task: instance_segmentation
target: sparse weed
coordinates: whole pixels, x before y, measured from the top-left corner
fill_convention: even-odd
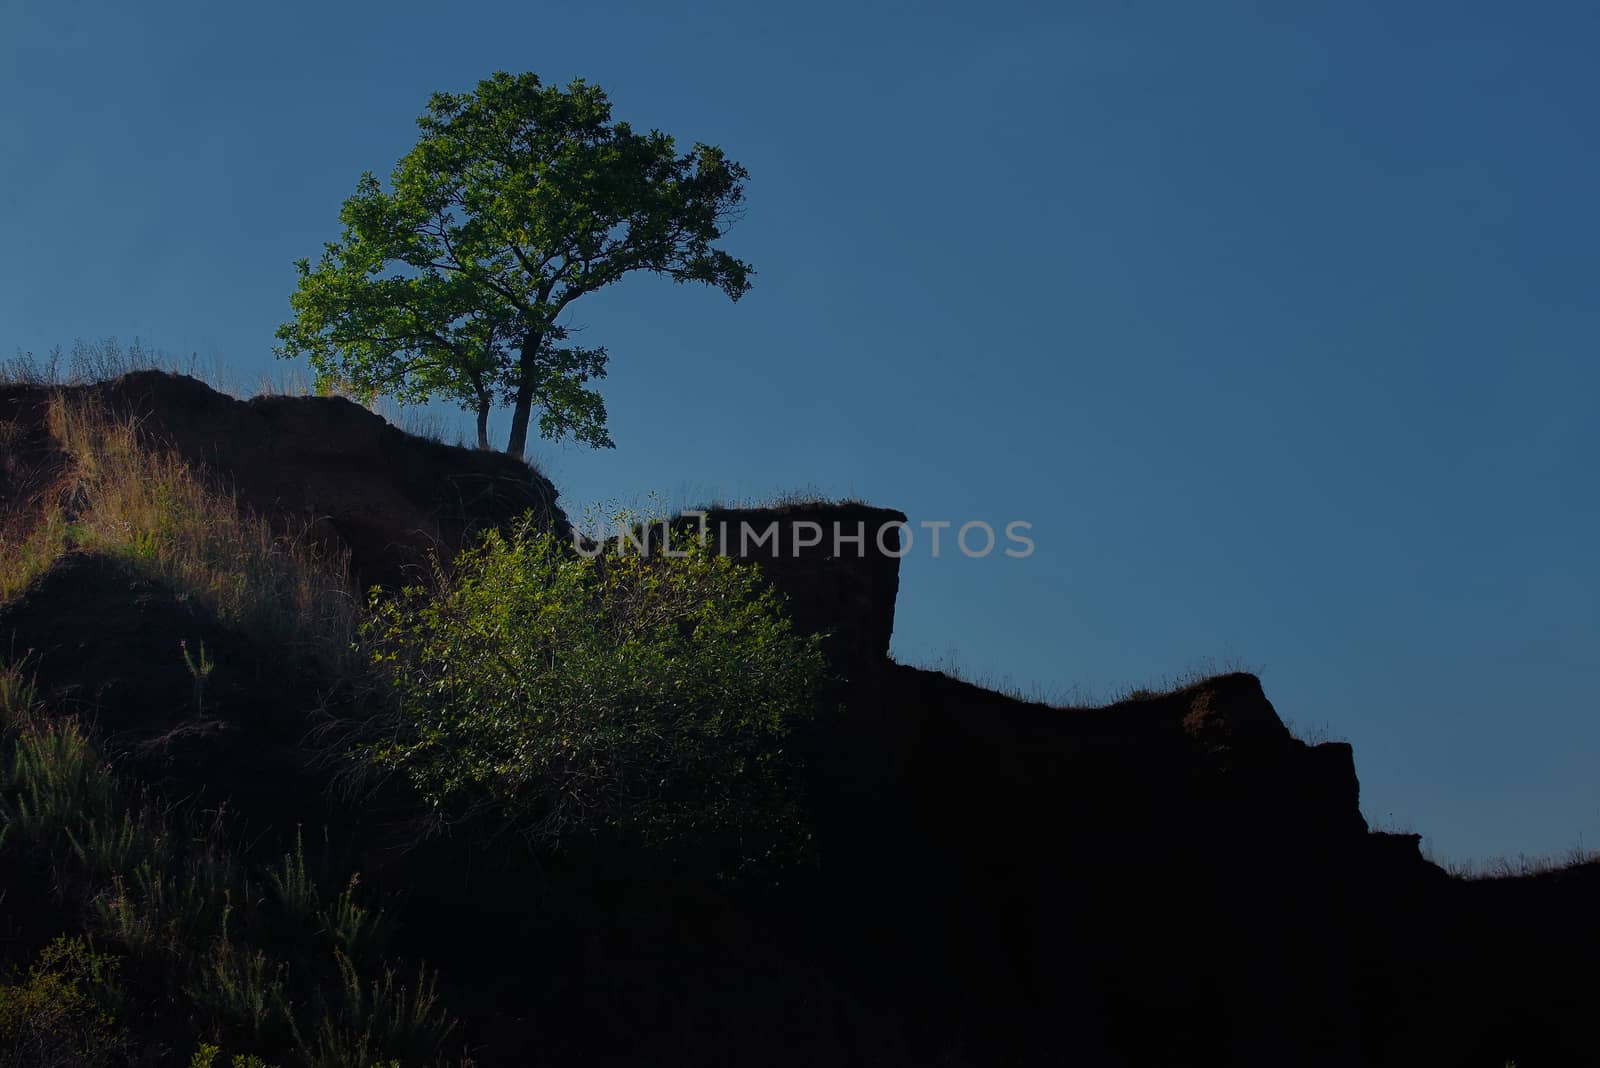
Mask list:
[[[762,496],[745,496],[725,497],[716,493],[698,508],[710,511],[719,510],[772,509],[776,510],[811,507],[834,507],[866,504],[863,500],[853,495],[837,496],[827,493],[814,484],[798,488],[778,491]]]
[[[958,681],[989,690],[1016,701],[1059,707],[1074,706],[1080,703],[1073,699],[1076,691],[1052,690],[1036,682],[1026,687],[1015,682],[1009,677],[1000,678],[990,675],[977,675],[966,669],[960,664],[957,651],[952,647],[944,654],[922,662],[895,661],[904,665],[922,670],[938,672]]]
[[[157,1004],[181,1004],[190,1023],[237,1046],[284,1054],[290,1063],[319,1068],[366,1068],[396,1056],[431,1061],[452,1028],[427,971],[408,983],[380,956],[386,931],[383,912],[358,901],[353,876],[337,894],[324,895],[306,862],[301,841],[260,877],[233,850],[224,820],[186,806],[160,805],[144,794],[129,792],[74,719],[41,720],[17,731],[0,770],[0,846],[49,856],[62,892],[84,907],[89,927],[119,954],[148,1014]],[[117,1023],[161,1028],[164,1020],[128,1018]],[[234,1064],[265,1064],[235,1057]]]
[[[0,358],[0,386],[13,385],[40,387],[76,386],[109,380],[131,373],[153,370],[185,375],[204,382],[219,391],[242,399],[247,394],[219,354],[204,358],[194,351],[186,356],[152,347],[136,337],[126,345],[113,336],[97,340],[75,339],[69,350],[57,344],[42,355],[17,349],[11,357]],[[272,380],[262,377],[260,392],[307,394],[303,374],[286,379]]]
[[[294,850],[283,853],[280,863],[267,870],[267,879],[280,908],[293,921],[304,924],[313,924],[318,918],[319,906],[317,886],[310,874],[304,856],[302,835],[297,831]]]
[[[1574,847],[1562,854],[1543,856],[1530,856],[1520,853],[1516,858],[1500,857],[1481,862],[1471,860],[1450,862],[1442,864],[1450,874],[1460,879],[1480,881],[1545,876],[1587,865],[1600,864],[1600,852],[1580,847]]]
[[[197,716],[204,716],[204,703],[205,685],[216,666],[209,656],[203,640],[199,642],[197,655],[192,655],[185,640],[180,640],[180,647],[183,661],[194,682],[194,697]]]
[[[1315,724],[1310,726],[1302,726],[1292,721],[1285,719],[1285,725],[1296,739],[1308,746],[1316,746],[1343,740],[1336,735],[1330,725],[1326,723]]]
[[[294,850],[283,853],[279,863],[266,870],[266,881],[279,907],[288,919],[303,929],[312,930],[325,937],[336,950],[362,957],[374,953],[387,937],[389,927],[385,911],[362,904],[358,898],[359,875],[352,875],[340,891],[330,896],[325,893],[306,862],[302,835],[297,832]]]
[[[21,658],[11,662],[0,662],[0,737],[7,736],[32,724],[41,710],[40,697],[29,663],[32,653],[31,649]]]
[[[308,1034],[297,1030],[295,1036],[299,1048],[312,1052],[316,1064],[354,1068],[373,1064],[392,1051],[423,1051],[436,1049],[454,1027],[445,1017],[437,995],[436,978],[420,967],[413,982],[405,982],[394,968],[384,968],[379,976],[367,980],[344,952],[335,952],[340,974],[335,997],[318,1005],[316,1029]]]

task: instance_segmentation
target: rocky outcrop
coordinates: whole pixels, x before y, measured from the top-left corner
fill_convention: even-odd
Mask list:
[[[709,544],[722,553],[756,563],[785,599],[797,629],[823,635],[824,650],[836,667],[848,673],[882,662],[889,654],[899,582],[899,534],[893,525],[906,523],[904,513],[860,504],[820,502],[768,508],[709,510],[704,532]]]
[[[1408,900],[1433,902],[1448,878],[1405,843],[1367,833],[1350,747],[1341,743],[1307,745],[1290,736],[1253,675],[1223,675],[1179,690],[1102,708],[1065,709],[1018,701],[936,673],[890,664],[853,688],[845,708],[825,719],[810,749],[824,852],[831,860],[827,897],[847,946],[866,947],[852,964],[938,1019],[969,1023],[968,1040],[1003,1063],[1210,1064],[1369,1064],[1435,1028],[1399,1013],[1401,964],[1427,960],[1439,938],[1407,942]]]

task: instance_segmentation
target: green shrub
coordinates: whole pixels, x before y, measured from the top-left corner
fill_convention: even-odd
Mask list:
[[[60,936],[44,949],[24,979],[0,987],[0,1068],[86,1068],[113,1063],[125,1046],[124,1038],[107,1007],[115,998],[114,979],[118,964],[115,958],[95,952],[84,939]]]
[[[526,520],[507,537],[491,531],[428,590],[412,588],[392,600],[375,599],[365,634],[375,664],[392,688],[397,712],[372,724],[359,752],[375,767],[405,774],[442,822],[472,820],[494,831],[513,830],[537,844],[556,845],[576,834],[616,832],[656,845],[693,840],[733,845],[745,860],[804,847],[806,834],[794,800],[785,738],[794,724],[813,713],[825,666],[816,638],[794,634],[776,596],[752,565],[741,565],[698,544],[645,555],[629,544],[607,547],[592,559]]]

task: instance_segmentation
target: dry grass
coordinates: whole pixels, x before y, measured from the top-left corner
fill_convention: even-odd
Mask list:
[[[219,355],[201,357],[197,352],[184,356],[151,347],[136,339],[125,345],[113,336],[94,341],[75,339],[70,349],[57,345],[41,356],[31,351],[17,350],[11,357],[0,357],[0,386],[17,385],[40,387],[81,386],[102,382],[140,371],[160,371],[187,376],[203,382],[215,390],[241,400],[253,395],[304,396],[317,392],[315,382],[298,366],[282,365],[272,374],[261,374],[253,381],[246,381]]]
[[[1013,700],[1044,705],[1061,710],[1090,710],[1167,696],[1218,676],[1241,672],[1260,673],[1237,658],[1199,660],[1185,670],[1141,686],[1127,686],[1107,692],[1095,692],[1080,685],[1047,687],[1036,681],[1026,685],[1016,682],[1012,677],[974,670],[961,662],[957,650],[952,646],[941,655],[918,659],[891,656],[896,663],[921,670],[938,672],[958,681],[992,691]]]
[[[34,578],[43,573],[67,547],[67,516],[57,499],[62,488],[59,471],[53,471],[48,463],[25,465],[11,456],[3,456],[7,466],[4,472],[11,484],[12,498],[0,504],[0,603],[19,594]],[[5,449],[16,428],[14,423],[0,423],[0,449]]]
[[[728,510],[780,510],[817,507],[868,506],[866,501],[853,495],[839,496],[828,494],[814,484],[796,489],[783,490],[762,496],[728,497],[716,494],[696,507],[707,511]]]
[[[57,345],[41,356],[29,351],[17,351],[11,357],[0,358],[0,385],[46,386],[81,385],[107,380],[138,371],[159,370],[187,375],[206,382],[220,391],[232,393],[230,376],[220,358],[202,359],[196,352],[184,357],[146,346],[137,338],[125,346],[113,336],[96,341],[76,340],[69,350]]]
[[[219,489],[174,454],[153,443],[135,420],[111,415],[91,403],[57,394],[49,403],[48,433],[68,461],[48,490],[23,503],[35,514],[0,519],[0,600],[14,596],[64,552],[97,552],[125,559],[149,575],[203,603],[221,619],[314,659],[342,658],[354,637],[358,609],[349,587],[346,555],[321,548],[302,533],[285,536],[259,517],[242,512],[233,494]]]
[[[1312,747],[1330,743],[1347,743],[1349,739],[1336,731],[1330,723],[1324,722],[1305,725],[1284,717],[1283,721],[1292,736],[1304,744]]]
[[[1026,685],[1018,683],[1010,676],[999,676],[989,672],[974,671],[960,661],[958,652],[952,645],[941,655],[919,659],[890,656],[894,663],[914,669],[939,673],[957,681],[988,690],[1015,701],[1044,705],[1054,708],[1083,707],[1078,688],[1049,688],[1037,682]]]
[[[1574,868],[1600,863],[1600,852],[1580,847],[1573,847],[1564,854],[1553,856],[1534,856],[1520,855],[1514,859],[1505,857],[1491,859],[1480,863],[1473,860],[1446,862],[1435,861],[1457,878],[1473,881],[1524,878],[1552,874]]]
[[[366,394],[331,381],[319,381],[299,365],[276,363],[272,371],[248,380],[217,355],[206,358],[194,353],[184,356],[147,346],[136,338],[126,346],[113,336],[96,341],[76,340],[69,349],[57,345],[41,356],[21,349],[8,357],[0,357],[0,387],[15,385],[42,387],[83,386],[107,381],[132,373],[152,370],[187,376],[238,400],[267,397],[340,396],[353,401],[409,434],[442,443],[450,441],[465,447],[466,443],[460,427],[442,405],[403,407],[387,397]],[[0,449],[7,443],[0,435]]]

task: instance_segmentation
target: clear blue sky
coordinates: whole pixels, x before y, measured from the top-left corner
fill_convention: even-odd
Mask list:
[[[571,502],[641,497],[757,497],[800,486],[858,495],[924,519],[1032,521],[1038,551],[1028,560],[909,557],[904,570],[895,652],[911,662],[954,656],[965,671],[1051,692],[1107,693],[1222,660],[1257,669],[1284,717],[1353,741],[1369,819],[1422,832],[1444,859],[1600,847],[1600,507],[1596,494],[1600,248],[1599,7],[1444,3],[978,5],[402,4],[139,5],[6,0],[0,8],[0,349],[111,335],[226,361],[242,379],[275,372],[269,346],[295,280],[290,262],[337,235],[336,209],[365,168],[388,174],[431,90],[465,90],[496,68],[594,80],[611,91],[618,118],[721,145],[750,168],[749,211],[727,244],[760,271],[745,301],[645,279],[578,303],[573,320],[614,354],[606,392],[618,449],[605,455],[542,445],[538,457]]]

